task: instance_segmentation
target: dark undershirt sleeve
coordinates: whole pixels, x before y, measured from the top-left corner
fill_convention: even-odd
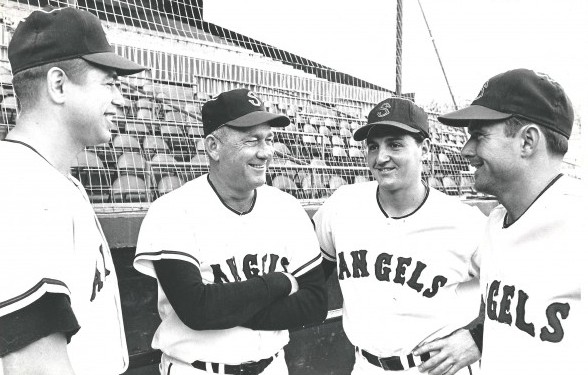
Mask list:
[[[464,328],[468,329],[480,353],[482,353],[483,345],[483,335],[485,315],[485,304],[483,300],[481,300],[480,307],[479,316]]]
[[[245,327],[258,330],[279,330],[296,328],[308,324],[321,322],[326,318],[328,310],[327,303],[327,293],[325,285],[325,277],[323,272],[323,268],[319,265],[300,277],[296,278],[299,285],[299,290],[295,293],[285,298],[279,299],[266,308],[260,311],[243,325]]]
[[[327,280],[335,268],[336,264],[336,262],[328,260],[323,258],[321,265],[322,266],[325,280]]]
[[[0,357],[1,357],[19,350],[40,339],[54,333],[62,332],[69,342],[71,338],[80,328],[70,304],[69,298],[66,294],[50,293],[45,293],[41,298],[27,306],[4,316],[0,317]]]
[[[255,276],[247,280],[238,282],[213,284],[204,285],[199,269],[189,262],[172,259],[164,259],[153,262],[158,280],[172,307],[182,322],[191,329],[198,330],[227,329],[242,325],[256,313],[277,299],[289,295],[291,288],[291,284],[287,276],[282,273],[272,273],[261,276]]]

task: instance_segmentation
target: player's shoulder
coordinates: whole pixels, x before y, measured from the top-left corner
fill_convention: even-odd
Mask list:
[[[332,195],[328,200],[333,201],[340,202],[342,201],[349,205],[356,201],[365,197],[369,197],[369,199],[375,199],[375,195],[378,187],[377,181],[370,181],[366,182],[363,182],[345,185],[340,186]]]
[[[274,203],[278,203],[296,206],[299,207],[300,203],[297,198],[288,193],[270,185],[264,184],[256,189],[257,191],[257,198],[258,200],[266,202],[270,204]]]
[[[483,215],[479,209],[462,201],[459,197],[455,196],[451,196],[441,192],[433,188],[429,188],[429,197],[431,204],[453,215],[456,213],[460,213],[468,215],[474,214],[477,215]]]
[[[208,184],[205,175],[189,181],[180,187],[160,197],[150,204],[149,212],[160,212],[164,211],[167,212],[179,210],[184,210],[187,206],[195,204],[198,205],[198,200],[201,200],[204,192],[208,189]]]

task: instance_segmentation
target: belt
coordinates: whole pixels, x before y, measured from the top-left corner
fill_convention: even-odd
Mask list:
[[[278,353],[271,357],[259,360],[259,361],[246,362],[238,365],[232,365],[224,364],[224,373],[228,375],[257,375],[262,373],[265,369],[278,355]],[[207,371],[206,364],[210,363],[214,373],[219,373],[220,364],[212,362],[195,361],[192,364],[193,367],[197,369]]]
[[[379,367],[385,369],[383,370],[398,371],[405,370],[409,368],[415,367],[419,364],[426,361],[430,358],[430,354],[426,353],[420,356],[420,361],[417,365],[415,361],[415,357],[411,353],[407,356],[403,356],[379,357],[372,354],[364,350],[360,349],[356,347],[356,352],[360,352],[363,357],[371,364]]]

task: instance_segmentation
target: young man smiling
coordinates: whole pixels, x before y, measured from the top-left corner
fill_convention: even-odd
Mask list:
[[[407,370],[403,373],[419,373],[417,366],[431,358],[429,353],[416,356],[411,353],[418,344],[440,338],[459,329],[464,339],[474,342],[469,332],[461,328],[470,322],[476,315],[479,302],[474,286],[478,273],[478,263],[476,257],[476,240],[481,230],[484,217],[477,209],[464,205],[457,199],[430,188],[422,179],[422,162],[430,153],[429,128],[427,114],[412,102],[401,98],[391,98],[379,103],[369,114],[367,124],[354,133],[354,140],[367,140],[367,163],[375,181],[342,186],[322,205],[313,218],[323,254],[323,265],[327,276],[336,268],[344,300],[343,313],[343,328],[356,350],[355,365],[352,374],[385,374],[393,370]]]
[[[135,265],[138,270],[157,279],[159,287],[159,310],[162,321],[153,340],[153,346],[163,351],[160,369],[163,375],[200,373],[284,375],[288,373],[282,349],[288,342],[288,329],[323,320],[327,314],[326,294],[319,247],[307,214],[294,197],[275,188],[265,185],[267,169],[273,155],[273,127],[285,127],[290,123],[287,117],[266,112],[260,98],[248,89],[236,89],[221,94],[204,104],[202,111],[206,150],[211,171],[153,202],[144,220],[139,235]]]

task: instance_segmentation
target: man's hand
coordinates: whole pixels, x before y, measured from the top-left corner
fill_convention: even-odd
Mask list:
[[[413,355],[421,355],[428,352],[432,355],[430,359],[418,366],[419,372],[426,372],[431,375],[452,375],[464,367],[469,365],[479,360],[481,355],[469,331],[465,329],[459,329],[446,337],[437,339],[431,342],[421,344],[413,350]]]

